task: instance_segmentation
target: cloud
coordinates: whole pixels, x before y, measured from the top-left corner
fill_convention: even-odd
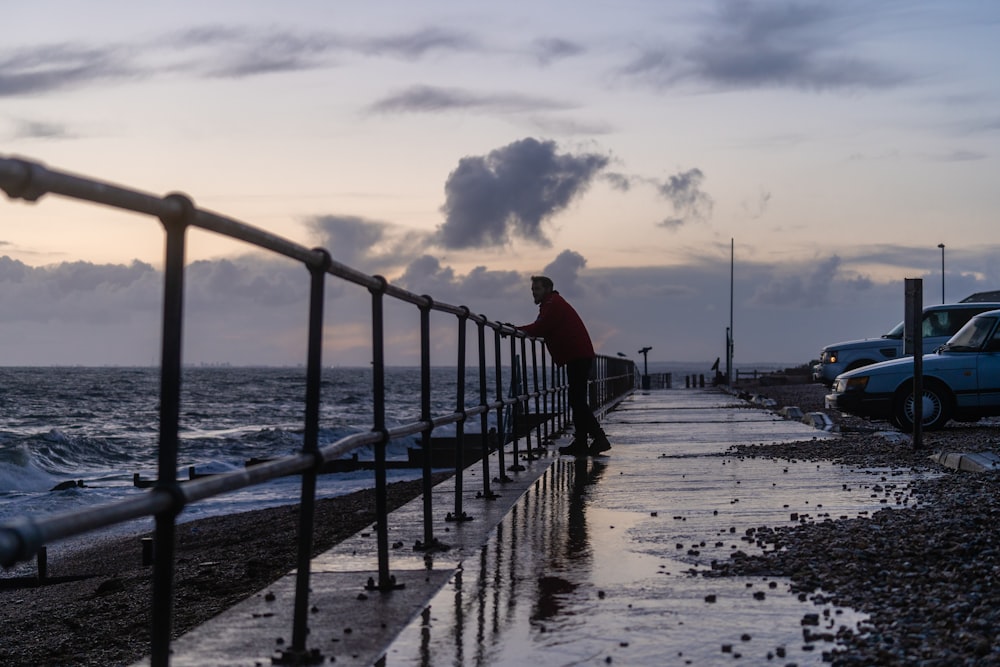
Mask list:
[[[794,88],[816,90],[852,89],[878,89],[901,84],[909,78],[903,73],[854,55],[842,37],[847,31],[837,5],[828,3],[793,2],[754,3],[741,0],[726,0],[717,4],[718,10],[707,16],[702,32],[695,44],[668,48],[648,47],[621,70],[621,74],[644,81],[658,88],[667,88],[689,80],[724,89],[763,88]]]
[[[271,73],[314,69],[326,64],[325,58],[336,41],[321,35],[301,35],[292,33],[275,31],[253,37],[242,41],[233,48],[221,51],[208,70],[210,76],[225,78],[238,78]]]
[[[513,93],[484,95],[471,93],[460,89],[429,86],[414,86],[387,96],[371,104],[367,109],[374,113],[420,113],[459,110],[478,110],[503,113],[519,113],[528,111],[568,109],[565,103]]]
[[[158,361],[163,273],[143,263],[104,265],[76,261],[38,268],[0,255],[0,365],[69,364],[150,364]],[[760,362],[802,363],[815,357],[824,344],[884,333],[903,317],[903,276],[915,273],[899,270],[899,280],[874,281],[856,268],[884,256],[899,266],[925,266],[925,304],[937,302],[936,249],[886,245],[857,256],[816,256],[794,261],[739,259],[735,268],[734,317],[737,364]],[[710,361],[724,353],[725,330],[729,325],[730,261],[728,243],[678,265],[589,268],[580,253],[565,249],[542,269],[580,313],[601,353],[610,354],[652,346],[654,359],[666,361]],[[297,365],[305,360],[308,272],[296,262],[248,256],[227,260],[198,261],[191,264],[186,277],[184,361],[226,362],[245,365]],[[500,321],[529,322],[537,312],[530,299],[528,276],[514,271],[493,271],[481,266],[462,276],[431,254],[422,253],[411,258],[395,284]],[[370,362],[370,295],[363,288],[329,277],[324,362],[361,366]],[[983,245],[954,253],[947,286],[952,299],[997,287],[1000,246]],[[392,363],[415,364],[420,358],[414,337],[416,308],[387,307]],[[435,359],[453,363],[444,334],[433,340]],[[433,323],[453,337],[454,327],[448,317],[434,317]],[[373,238],[358,230],[357,243]]]
[[[626,175],[619,173],[607,172],[601,177],[615,189],[624,192],[630,191],[632,184],[632,178]]]
[[[586,259],[580,254],[571,250],[564,250],[553,261],[544,268],[543,273],[552,279],[556,289],[566,296],[577,296],[583,292],[579,280],[579,272],[586,267]]]
[[[752,219],[759,219],[765,214],[772,196],[770,192],[762,190],[758,193],[756,201],[752,202],[748,200],[742,201],[742,207],[747,216]]]
[[[477,51],[480,47],[478,41],[467,33],[437,28],[423,28],[415,31],[382,37],[368,38],[354,42],[358,49],[371,55],[387,55],[405,59],[420,58],[434,51],[453,52]]]
[[[668,218],[658,224],[665,227],[676,228],[690,221],[704,221],[710,219],[714,203],[712,198],[701,190],[701,185],[704,179],[704,173],[699,168],[693,168],[686,171],[677,173],[657,185],[658,194],[672,204],[676,215]]]
[[[546,66],[556,61],[576,56],[585,52],[585,48],[578,43],[559,38],[542,38],[534,41],[531,46],[531,50],[537,61],[541,65]]]
[[[455,275],[452,267],[443,267],[438,259],[429,255],[423,255],[410,263],[400,278],[396,281],[400,286],[420,294],[429,294],[440,300],[448,300],[443,294],[453,294],[455,284]]]
[[[516,237],[546,247],[551,244],[542,227],[543,223],[565,208],[585,192],[595,177],[610,162],[608,157],[592,153],[576,155],[558,152],[555,142],[527,138],[492,151],[486,156],[472,156],[461,159],[458,166],[449,176],[445,185],[446,201],[442,208],[447,220],[438,228],[437,241],[446,248],[472,248],[504,245]]]
[[[75,322],[106,324],[125,321],[137,316],[147,317],[157,310],[163,287],[153,266],[135,260],[129,265],[97,265],[87,262],[67,262],[45,267],[32,267],[4,255],[0,260],[0,302],[5,303],[0,313],[0,324],[5,325],[21,322],[60,322],[64,324]]]
[[[391,223],[376,221],[356,216],[334,215],[322,215],[309,220],[309,225],[319,238],[318,244],[328,250],[335,261],[372,274],[386,273],[404,266],[420,254],[422,248],[431,241],[428,234],[402,228]]]
[[[286,30],[278,28],[259,30],[231,26],[207,25],[169,33],[159,37],[129,44],[90,46],[79,43],[57,43],[0,53],[0,97],[45,93],[126,78],[148,78],[180,71],[211,78],[243,78],[279,72],[307,70],[332,66],[337,55],[396,58],[406,60],[418,59],[435,52],[465,52],[479,50],[478,42],[466,33],[433,27],[395,34],[372,36]],[[143,64],[145,58],[157,65]]]
[[[40,121],[22,120],[17,120],[15,123],[15,129],[13,135],[13,139],[63,139],[76,137],[63,124]]]
[[[254,256],[235,260],[202,260],[193,262],[187,267],[185,275],[186,297],[191,308],[214,312],[221,306],[232,308],[235,303],[268,307],[282,307],[289,303],[304,301],[308,293],[308,281],[304,276],[304,269],[293,263],[279,262]]]
[[[64,43],[17,50],[0,56],[0,97],[42,93],[69,88],[79,87],[92,82],[130,77],[137,74],[136,69],[126,63],[121,49],[117,47],[85,47]]]
[[[769,282],[758,288],[752,296],[752,303],[795,308],[816,308],[825,304],[833,283],[837,280],[842,261],[839,256],[834,255],[826,259],[815,262],[805,273],[798,272],[794,275],[776,276]],[[854,282],[856,288],[865,288],[871,281]]]
[[[404,288],[419,294],[431,294],[435,299],[458,305],[465,303],[471,304],[489,300],[504,299],[527,294],[527,278],[517,271],[492,270],[482,266],[477,266],[464,276],[456,274],[453,268],[442,265],[438,259],[430,255],[424,255],[411,262],[401,276],[394,282]]]
[[[959,162],[978,161],[988,159],[989,155],[984,152],[971,150],[957,149],[948,153],[933,155],[930,158],[935,161],[948,162]]]

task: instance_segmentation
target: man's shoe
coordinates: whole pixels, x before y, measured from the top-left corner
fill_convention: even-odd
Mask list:
[[[581,441],[574,439],[570,444],[559,448],[559,453],[562,455],[585,456],[588,454],[586,443],[586,441]]]
[[[593,442],[588,449],[588,454],[591,456],[599,456],[603,453],[611,449],[611,445],[607,438],[603,433],[594,438]]]

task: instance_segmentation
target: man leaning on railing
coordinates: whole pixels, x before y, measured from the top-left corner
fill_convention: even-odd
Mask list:
[[[543,338],[553,360],[558,366],[566,365],[568,390],[568,403],[573,412],[574,440],[568,445],[560,448],[560,453],[578,456],[598,456],[610,449],[611,445],[588,403],[587,385],[595,354],[591,339],[583,322],[576,311],[554,288],[553,280],[545,276],[532,276],[531,281],[531,291],[535,303],[539,305],[539,314],[533,323],[515,327],[531,336]],[[588,448],[588,434],[594,439]]]

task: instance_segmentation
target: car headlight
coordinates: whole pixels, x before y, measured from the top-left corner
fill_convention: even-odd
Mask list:
[[[827,356],[827,363],[828,363],[832,364],[837,362],[837,353],[835,352],[829,352]]]
[[[843,378],[838,381],[838,389],[841,393],[854,392],[862,392],[865,390],[869,380],[869,376],[857,376],[859,377]]]

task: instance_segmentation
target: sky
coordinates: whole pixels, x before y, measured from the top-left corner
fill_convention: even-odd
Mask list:
[[[414,292],[516,325],[535,319],[528,278],[544,272],[581,314],[600,353],[660,361],[711,361],[722,356],[731,324],[735,365],[809,363],[827,343],[883,334],[904,317],[904,279],[921,278],[926,305],[999,288],[1000,150],[1000,4],[988,0],[799,2],[706,0],[588,2],[260,2],[251,0],[154,3],[41,1],[5,4],[0,59],[0,157],[22,159],[160,196],[181,191],[204,207],[307,246],[326,248],[335,260]],[[159,361],[163,229],[154,219],[48,195],[35,204],[0,197],[0,365],[149,365]],[[188,233],[184,362],[293,365],[304,363],[308,273],[300,266],[206,231]],[[359,366],[370,362],[369,294],[356,286],[332,281],[327,291],[324,363]],[[389,363],[415,363],[418,319],[414,307],[390,307]],[[432,363],[453,363],[454,316],[435,317]]]

